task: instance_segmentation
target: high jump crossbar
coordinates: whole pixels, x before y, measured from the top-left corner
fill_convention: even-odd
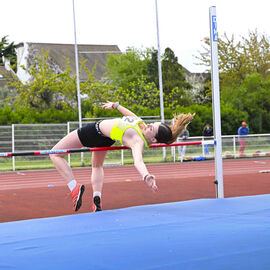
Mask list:
[[[36,156],[40,155],[61,154],[67,154],[83,152],[90,152],[114,150],[119,150],[130,149],[129,147],[123,146],[112,146],[110,147],[99,147],[89,148],[69,149],[49,150],[34,151],[22,152],[12,152],[0,153],[0,157],[4,157],[23,156]],[[201,141],[185,142],[174,143],[169,145],[165,144],[154,144],[149,146],[149,148],[168,147],[176,146],[193,145],[215,144],[214,140],[209,140],[205,141]]]

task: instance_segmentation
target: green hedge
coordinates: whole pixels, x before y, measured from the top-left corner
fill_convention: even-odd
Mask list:
[[[23,108],[16,108],[12,109],[11,107],[6,106],[3,108],[0,107],[0,125],[20,124],[24,124],[29,123],[29,124],[40,123],[64,123],[70,121],[77,121],[78,117],[78,113],[77,109],[72,111],[71,109],[62,111],[62,110],[49,109],[40,112],[39,110]]]
[[[0,107],[0,125],[6,125],[20,123],[65,123],[71,121],[78,121],[78,112],[77,108],[73,109],[69,108],[64,110],[49,109],[40,112],[40,111],[33,109],[29,109],[13,108],[6,106],[3,108]],[[169,108],[165,108],[164,111],[165,119],[171,119],[175,113],[183,112],[184,113],[196,113],[196,115],[189,127],[190,134],[193,136],[201,136],[203,128],[207,123],[213,125],[212,114],[212,104],[208,105],[194,105],[187,107],[183,107],[179,106],[174,112]],[[239,126],[242,121],[249,121],[247,113],[233,109],[232,106],[223,104],[221,106],[222,132],[223,135],[236,134]],[[82,117],[92,118],[101,117],[120,117],[120,112],[109,110],[102,110],[99,106],[93,105],[86,101],[82,101]],[[139,105],[134,105],[131,110],[140,116],[160,116],[160,108],[152,109],[146,108]]]

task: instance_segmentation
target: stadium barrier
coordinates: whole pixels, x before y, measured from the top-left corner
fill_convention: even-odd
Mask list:
[[[62,138],[70,132],[78,128],[78,122],[69,122],[65,124],[15,124],[7,126],[0,126],[0,153],[11,152],[20,152],[43,151],[43,149],[52,149],[55,144]],[[238,135],[230,135],[222,136],[222,140],[223,158],[248,158],[265,157],[269,156],[270,150],[270,134],[253,134],[247,136],[246,148],[244,154],[238,155]],[[44,165],[50,163],[48,155],[41,155],[33,157],[27,156],[13,156],[12,159],[0,159],[0,170],[7,170],[44,168],[50,165]],[[212,145],[209,146],[209,154],[204,154],[204,145],[187,145],[186,152],[184,161],[201,160],[214,159],[214,150]],[[108,166],[130,164],[132,157],[131,151],[121,150],[119,151],[111,151],[107,155],[105,162]],[[91,163],[91,156],[87,154],[88,150],[85,152],[70,154],[67,157],[69,164],[75,167],[83,166]],[[148,162],[156,161],[154,162],[164,162],[162,150],[165,148],[156,148],[145,151],[144,158]],[[166,150],[166,161],[171,162],[178,162],[178,149],[179,145],[171,145],[170,151]],[[201,135],[196,137],[190,137],[184,142],[201,141],[206,141]],[[156,121],[158,119],[145,119],[145,123]],[[90,123],[85,121],[83,125]]]

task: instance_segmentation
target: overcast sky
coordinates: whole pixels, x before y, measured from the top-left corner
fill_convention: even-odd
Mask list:
[[[158,8],[161,52],[168,46],[174,51],[180,63],[192,72],[204,71],[205,67],[194,65],[197,61],[193,55],[198,55],[198,51],[202,51],[202,39],[209,35],[209,6],[216,6],[218,32],[220,36],[225,32],[229,35],[233,34],[237,37],[248,35],[248,31],[257,29],[261,33],[270,35],[270,21],[269,17],[270,0],[158,0]],[[78,44],[116,44],[123,51],[129,46],[140,48],[153,47],[157,48],[157,42],[155,0],[74,0],[75,6]],[[0,26],[0,38],[8,34],[8,41],[23,42],[64,43],[74,43],[73,13],[72,0],[0,0],[1,7]]]

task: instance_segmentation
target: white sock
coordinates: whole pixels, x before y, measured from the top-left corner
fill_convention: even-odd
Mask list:
[[[72,179],[74,180],[72,180],[67,184],[71,192],[74,188],[75,188],[77,183],[76,180]]]
[[[93,194],[93,199],[95,196],[99,196],[101,199],[101,192],[97,191],[96,190]]]

